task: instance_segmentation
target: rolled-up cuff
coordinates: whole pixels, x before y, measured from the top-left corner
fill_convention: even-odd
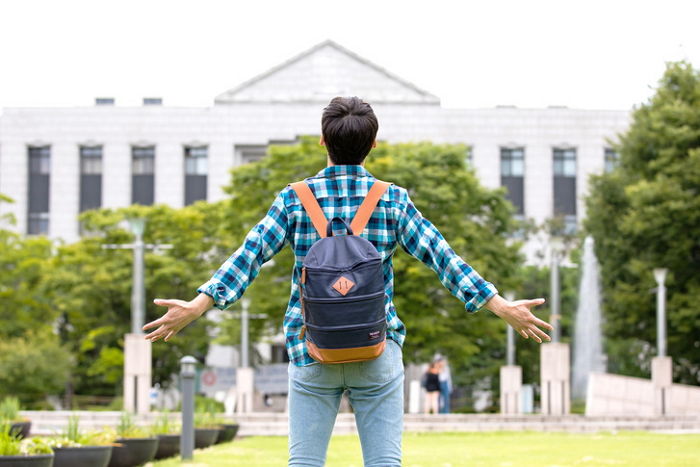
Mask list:
[[[493,297],[498,294],[498,291],[494,285],[489,282],[483,281],[483,283],[479,285],[478,292],[474,295],[472,299],[466,302],[465,307],[466,311],[470,313],[474,313],[478,311]]]
[[[230,302],[228,297],[232,296],[231,290],[222,282],[214,280],[210,280],[202,285],[197,289],[197,293],[203,293],[211,297],[214,301],[214,306],[220,310],[224,310],[234,302]]]

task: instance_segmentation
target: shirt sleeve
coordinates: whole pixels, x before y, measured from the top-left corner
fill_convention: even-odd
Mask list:
[[[278,195],[264,218],[255,225],[246,236],[242,245],[223,263],[210,280],[200,286],[196,291],[212,297],[215,307],[223,310],[227,308],[240,298],[258,274],[261,266],[279,252],[288,241],[288,217],[282,190]]]
[[[453,251],[436,227],[419,212],[410,199],[406,190],[396,186],[399,191],[399,201],[397,209],[397,240],[404,250],[431,268],[438,276],[443,285],[456,297],[465,303],[466,310],[471,313],[478,311],[498,292],[494,285],[482,278],[475,270]]]

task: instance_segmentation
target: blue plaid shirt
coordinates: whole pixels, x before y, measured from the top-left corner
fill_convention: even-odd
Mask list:
[[[391,185],[379,201],[362,235],[375,246],[383,259],[387,336],[403,346],[406,333],[405,326],[397,315],[393,302],[393,278],[392,257],[398,245],[435,271],[446,288],[455,296],[464,302],[467,312],[475,312],[497,293],[496,288],[484,279],[453,251],[437,229],[415,207],[404,188]],[[299,338],[303,322],[300,306],[299,282],[303,260],[313,243],[320,239],[295,192],[288,186],[279,193],[266,215],[247,235],[242,246],[227,259],[210,280],[196,290],[213,298],[216,307],[223,310],[238,300],[257,275],[262,265],[289,243],[293,249],[296,259],[292,280],[291,294],[283,324],[289,358],[296,366],[303,366],[314,362],[307,352],[304,340]],[[329,166],[306,180],[328,219],[338,216],[350,220],[367,194],[375,179],[366,169],[358,165]]]

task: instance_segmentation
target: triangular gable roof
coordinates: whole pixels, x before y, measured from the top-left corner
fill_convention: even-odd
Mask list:
[[[439,104],[439,98],[398,77],[330,40],[327,40],[294,57],[262,74],[255,77],[230,90],[215,97],[215,104],[256,103],[285,103],[313,102],[326,103],[334,96],[358,96],[370,103],[396,103]]]

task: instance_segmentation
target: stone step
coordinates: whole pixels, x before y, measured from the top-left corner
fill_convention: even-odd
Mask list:
[[[551,416],[535,415],[506,416],[498,414],[457,414],[441,415],[408,414],[404,415],[404,430],[411,432],[468,432],[491,431],[534,431],[591,432],[627,430],[640,430],[674,432],[700,432],[700,416],[640,417],[621,416],[601,417],[588,417],[581,415]],[[120,412],[58,411],[26,411],[21,413],[32,420],[32,434],[57,434],[65,429],[69,415],[79,415],[81,429],[98,429],[108,426],[114,427],[119,423]],[[288,432],[288,418],[286,413],[249,413],[226,418],[237,421],[241,426],[239,432],[241,436],[268,435],[286,436]],[[337,416],[334,434],[343,434],[356,433],[355,419],[353,413],[342,413]],[[160,415],[156,413],[135,416],[136,424],[149,425]],[[171,413],[173,419],[179,419],[179,413]]]

